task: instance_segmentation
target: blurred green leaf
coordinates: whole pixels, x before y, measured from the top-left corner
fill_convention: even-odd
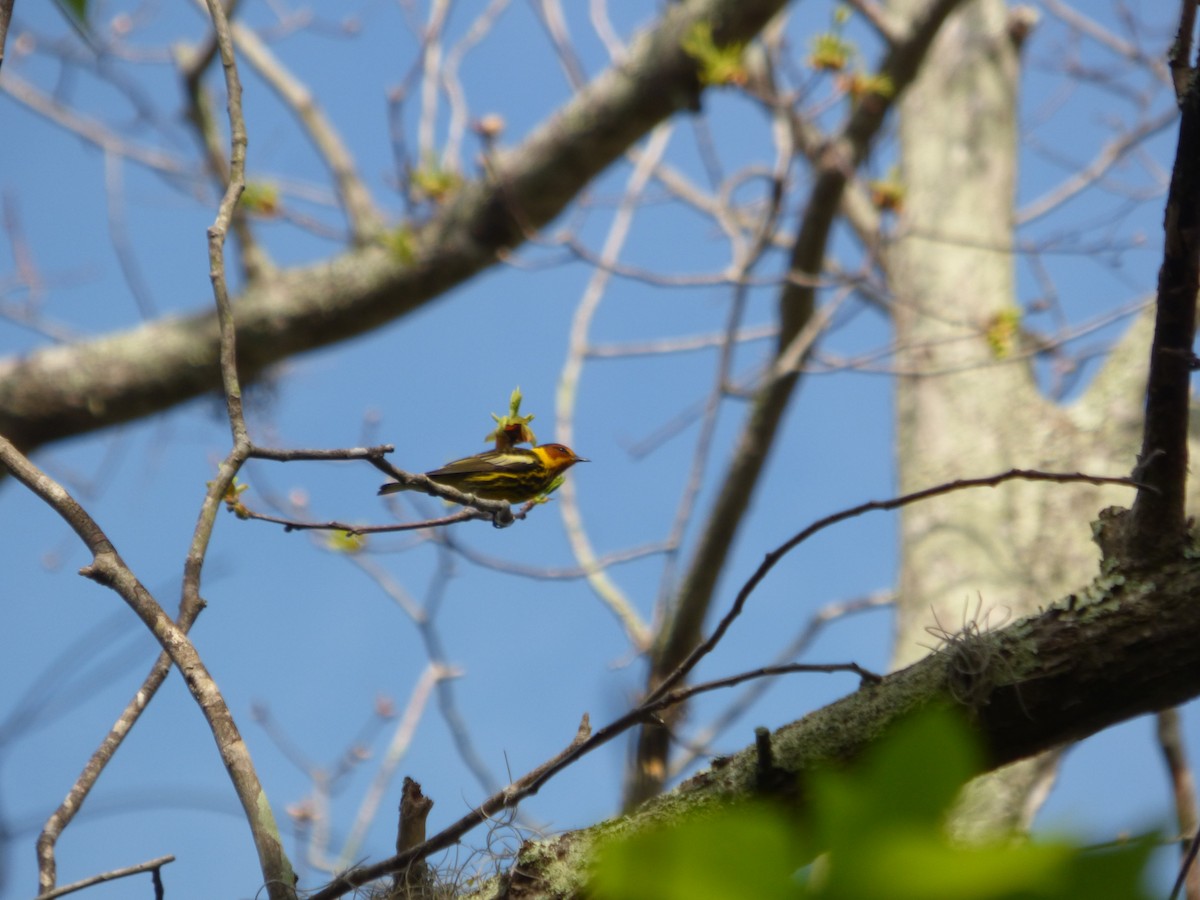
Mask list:
[[[85,30],[89,28],[88,17],[88,0],[54,0],[63,13],[74,26]]]
[[[883,737],[862,760],[847,769],[816,771],[803,783],[808,802],[802,816],[763,802],[707,811],[675,826],[659,825],[608,843],[598,851],[589,888],[596,900],[799,900],[1078,900],[1138,900],[1150,897],[1141,887],[1142,874],[1154,842],[1152,837],[1106,852],[1086,851],[1064,840],[1049,842],[1001,842],[985,845],[961,845],[946,836],[945,818],[963,784],[980,769],[981,752],[965,722],[947,710],[929,709],[907,720]]]
[[[860,843],[864,825],[874,830],[939,828],[945,813],[964,784],[980,767],[980,755],[973,737],[961,719],[944,709],[929,709],[902,722],[872,748],[860,762],[849,770],[819,772],[811,782],[814,825],[819,839],[825,846],[837,848]]]
[[[711,85],[743,84],[747,78],[743,59],[745,43],[736,42],[720,47],[714,39],[712,23],[705,21],[697,21],[682,39],[681,46],[685,53],[698,63],[698,76],[702,84]]]
[[[605,846],[598,856],[588,894],[598,900],[724,900],[791,900],[804,896],[792,876],[799,864],[791,827],[777,810],[765,807],[747,806],[722,809],[672,827],[660,826]]]

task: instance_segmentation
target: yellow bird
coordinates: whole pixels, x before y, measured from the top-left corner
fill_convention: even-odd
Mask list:
[[[576,463],[589,461],[562,444],[551,443],[529,448],[513,448],[505,450],[493,450],[450,462],[440,468],[423,473],[432,481],[487,500],[503,500],[513,504],[531,500],[545,493],[559,476]],[[380,487],[379,494],[384,495],[416,488],[397,482],[391,482]]]

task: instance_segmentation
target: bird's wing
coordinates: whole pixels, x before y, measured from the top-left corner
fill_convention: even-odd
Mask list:
[[[515,473],[524,473],[538,468],[539,460],[531,454],[501,451],[491,451],[481,454],[452,461],[437,469],[424,473],[430,477],[449,475],[462,475],[500,471]]]

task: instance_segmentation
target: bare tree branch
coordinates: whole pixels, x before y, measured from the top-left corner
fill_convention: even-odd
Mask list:
[[[1178,708],[1173,707],[1159,712],[1157,716],[1157,739],[1166,764],[1175,810],[1175,815],[1181,837],[1181,864],[1180,879],[1186,887],[1185,900],[1200,900],[1200,870],[1190,864],[1189,846],[1195,841],[1200,820],[1197,813],[1196,785],[1184,745]]]
[[[1146,400],[1146,420],[1136,477],[1149,485],[1136,498],[1129,521],[1127,552],[1136,564],[1173,558],[1186,539],[1186,502],[1188,451],[1188,422],[1191,375],[1198,365],[1192,349],[1195,335],[1196,297],[1200,284],[1200,170],[1194,162],[1200,157],[1200,79],[1193,76],[1182,101],[1178,143],[1166,207],[1164,254],[1159,274],[1156,322],[1150,360]]]
[[[1191,78],[1195,75],[1190,59],[1197,4],[1183,0],[1176,37],[1168,54],[1168,62],[1177,98],[1182,102],[1187,91]]]
[[[270,897],[285,900],[294,895],[294,880],[274,877],[291,872],[268,808],[263,802],[264,793],[255,773],[248,750],[221,694],[192,643],[129,569],[99,526],[63,488],[39,470],[8,441],[0,436],[0,464],[57,512],[82,540],[92,554],[92,562],[81,570],[81,574],[115,591],[143,621],[183,675],[189,690],[205,715],[245,813],[252,826]],[[43,869],[38,877],[47,875]]]
[[[49,120],[95,144],[103,150],[134,161],[170,177],[189,177],[190,173],[184,160],[177,156],[127,140],[103,124],[68,107],[56,99],[43,93],[31,84],[9,71],[0,82],[0,90]]]
[[[382,227],[381,217],[357,171],[352,155],[306,86],[295,78],[252,29],[234,23],[232,32],[235,44],[243,57],[271,87],[298,119],[319,155],[330,171],[349,224],[354,243],[361,246],[376,237]]]
[[[51,900],[92,886],[149,871],[155,872],[156,877],[161,867],[175,861],[175,855],[166,855],[135,865],[107,871],[40,894],[34,900]]]
[[[782,7],[784,0],[700,0],[670,5],[660,22],[634,42],[628,57],[593,80],[519,147],[495,157],[486,177],[460,187],[431,222],[413,231],[414,259],[404,261],[384,246],[362,247],[321,263],[255,280],[234,303],[242,378],[253,379],[269,366],[291,355],[354,337],[414,310],[497,262],[498,254],[512,249],[559,214],[584,186],[664,118],[693,103],[699,89],[695,61],[682,49],[683,38],[698,21],[715,23],[714,37],[725,44],[748,40]],[[205,312],[186,317],[165,319],[68,347],[50,348],[19,358],[0,359],[0,432],[25,451],[54,440],[139,418],[216,388],[219,341],[215,313]]]
[[[566,482],[561,491],[563,501],[560,508],[575,559],[587,572],[587,581],[592,590],[620,622],[636,652],[644,652],[651,644],[651,631],[631,601],[606,571],[597,564],[597,555],[586,532],[572,482]],[[574,409],[588,344],[588,332],[609,281],[609,272],[604,268],[597,268],[589,279],[573,318],[568,341],[567,357],[559,377],[556,408],[558,438],[569,446],[574,440]],[[643,193],[655,167],[665,152],[673,132],[673,125],[667,122],[652,133],[631,175],[605,240],[601,256],[606,263],[615,263],[626,241]]]
[[[13,10],[15,4],[15,0],[0,0],[0,67],[2,67],[7,36]]]
[[[754,396],[718,497],[695,548],[691,564],[672,601],[652,659],[647,691],[652,694],[698,646],[700,632],[724,561],[732,545],[800,377],[796,367],[788,366],[782,376],[769,379]],[[840,130],[823,148],[789,261],[789,271],[814,280],[821,275],[829,236],[851,176],[864,159],[893,103],[913,79],[942,23],[961,0],[932,0],[910,25],[907,40],[890,48],[879,69],[891,88],[887,97],[873,93],[861,99]],[[661,790],[667,772],[668,730],[655,724],[643,728],[626,789],[625,806],[630,809]],[[780,293],[778,301],[780,329],[776,354],[781,359],[809,323],[816,309],[816,293],[811,286],[789,283]]]

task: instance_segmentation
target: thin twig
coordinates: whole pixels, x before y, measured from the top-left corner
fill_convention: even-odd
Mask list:
[[[832,514],[814,522],[765,556],[763,561],[739,591],[731,607],[707,639],[698,645],[662,682],[649,696],[647,702],[651,702],[668,692],[688,674],[702,658],[712,651],[741,612],[751,593],[785,555],[817,533],[831,526],[872,511],[887,511],[956,491],[979,487],[994,487],[1012,480],[1041,481],[1059,483],[1086,483],[1096,485],[1112,484],[1138,488],[1143,486],[1129,477],[1094,476],[1082,473],[1056,473],[1033,470],[1013,469],[993,476],[960,479],[884,500],[870,501]]]
[[[439,534],[439,541],[452,552],[477,565],[494,571],[537,580],[576,580],[584,578],[597,568],[604,569],[617,565],[664,553],[668,546],[660,542],[613,551],[597,558],[594,565],[590,567],[579,565],[567,567],[554,567],[525,565],[483,553],[461,542],[449,532]]]
[[[570,480],[561,488],[562,504],[560,508],[575,559],[588,573],[588,583],[593,591],[618,619],[636,651],[641,652],[649,647],[651,638],[649,628],[627,596],[597,563],[597,556],[585,531],[573,484]],[[574,314],[568,340],[567,356],[560,374],[556,396],[557,437],[569,446],[573,443],[574,407],[588,347],[588,333],[610,279],[607,265],[593,271]],[[673,125],[667,122],[654,130],[629,178],[618,209],[609,228],[600,255],[605,264],[615,264],[620,256],[645,190],[655,167],[665,152],[673,132]]]
[[[191,177],[192,173],[188,166],[177,156],[130,141],[97,120],[88,118],[41,91],[9,70],[0,83],[0,90],[48,120],[73,133],[103,150],[132,160],[152,170],[171,176]]]
[[[360,804],[339,856],[339,869],[344,868],[357,857],[365,840],[368,828],[372,824],[400,763],[410,747],[418,725],[422,718],[428,701],[440,681],[462,676],[462,672],[430,661],[413,688],[408,703],[393,732],[392,737]]]
[[[538,0],[532,5],[536,16],[546,31],[571,88],[576,92],[582,89],[587,81],[583,65],[572,44],[563,12],[559,0]]]
[[[792,268],[783,274],[740,278],[732,267],[718,272],[665,275],[644,267],[605,260],[602,254],[597,254],[583,242],[571,236],[564,236],[553,240],[530,236],[529,244],[551,247],[560,247],[593,268],[605,270],[611,274],[653,286],[687,289],[706,287],[734,286],[741,282],[748,287],[778,287],[790,285],[817,289],[835,286],[837,282]],[[528,262],[512,259],[508,262],[516,268],[533,268]]]
[[[104,152],[104,159],[106,207],[110,240],[124,279],[136,303],[139,313],[143,319],[149,320],[158,314],[158,308],[140,268],[129,236],[124,201],[124,187],[122,175],[122,160],[111,152]]]
[[[1084,14],[1078,6],[1056,0],[1042,0],[1042,5],[1048,12],[1079,33],[1089,38],[1118,56],[1147,69],[1166,80],[1161,58],[1156,55],[1149,54],[1140,47]],[[1189,6],[1190,0],[1181,0],[1184,7]]]
[[[608,16],[606,0],[589,0],[589,15],[593,28],[605,47],[611,62],[617,62],[625,57],[627,49],[624,43],[617,34]]]
[[[462,162],[462,144],[469,118],[469,108],[459,75],[460,70],[467,53],[483,39],[509,4],[510,0],[490,0],[487,6],[475,19],[466,33],[451,49],[439,74],[450,110],[446,142],[441,164],[446,171],[455,172],[460,170]]]
[[[855,662],[828,664],[812,664],[792,663],[762,667],[722,678],[687,686],[668,692],[655,700],[643,705],[642,712],[649,713],[683,702],[696,695],[730,687],[752,680],[767,678],[788,674],[852,672],[860,676],[864,683],[875,684],[882,682],[883,676],[860,666]]]
[[[1089,163],[1078,167],[1065,180],[1015,211],[1014,224],[1020,226],[1026,225],[1055,210],[1097,182],[1134,150],[1144,145],[1147,140],[1168,127],[1178,118],[1178,110],[1171,108],[1150,119],[1146,119],[1133,128],[1118,135],[1102,146]]]
[[[480,752],[471,734],[469,725],[458,704],[455,691],[456,680],[442,679],[436,684],[438,709],[460,758],[485,792],[491,794],[499,789],[500,783]],[[454,569],[454,560],[445,549],[439,547],[437,570],[427,589],[423,605],[424,617],[418,624],[418,629],[431,662],[449,668],[448,655],[436,624]]]
[[[225,496],[252,446],[244,416],[241,383],[238,375],[235,320],[227,284],[224,253],[226,237],[245,186],[245,165],[248,140],[242,105],[242,88],[234,53],[231,27],[220,0],[207,0],[224,74],[230,134],[229,178],[213,224],[207,229],[210,271],[220,336],[220,369],[233,445],[217,477],[208,486],[201,517],[185,569],[185,603],[199,588],[199,578],[208,543],[198,549],[195,541],[203,533],[212,534],[206,516],[215,520],[214,500]],[[288,900],[295,896],[296,876],[280,840],[278,826],[243,739],[214,684],[197,683],[207,696],[197,698],[203,708],[215,698],[221,702],[205,713],[241,804],[256,847],[267,894],[273,900]],[[189,676],[189,687],[193,676],[172,653],[172,661]],[[197,654],[195,664],[203,669]]]
[[[469,507],[443,517],[432,519],[425,519],[415,522],[372,526],[338,521],[316,522],[307,522],[256,512],[240,504],[235,514],[240,518],[282,525],[286,531],[307,531],[311,530],[343,532],[349,536],[365,535],[401,532],[448,526],[478,519],[491,520],[492,516],[485,512]],[[512,514],[513,519],[524,518],[522,514]]]
[[[666,621],[671,596],[677,588],[675,575],[686,530],[692,519],[710,457],[720,409],[733,379],[734,352],[737,346],[736,337],[741,327],[748,296],[747,280],[770,248],[786,192],[786,180],[795,150],[790,131],[777,113],[773,119],[776,157],[770,180],[770,200],[747,247],[737,237],[739,229],[727,222],[723,225],[733,240],[735,251],[735,285],[720,347],[714,381],[704,405],[699,432],[695,441],[688,475],[676,507],[676,512],[666,540],[670,550],[665,559],[656,605],[656,621]],[[725,222],[727,217],[719,215],[719,220]]]
[[[830,603],[820,609],[812,616],[796,638],[777,656],[773,666],[784,665],[804,652],[823,628],[835,620],[862,612],[886,607],[894,603],[894,592],[881,591],[864,597]],[[671,770],[673,778],[689,767],[717,737],[738,720],[769,688],[774,682],[759,679],[752,684],[722,712],[705,725],[701,732],[689,738],[684,753],[672,761]]]
[[[195,49],[177,48],[174,54],[177,66],[181,73],[186,102],[185,117],[191,124],[199,141],[205,167],[211,180],[223,195],[228,189],[229,175],[220,129],[212,112],[212,100],[204,85],[204,76],[215,60],[219,58],[219,36],[215,29],[205,39],[201,46]],[[272,271],[274,267],[252,230],[245,210],[239,205],[234,207],[230,225],[235,233],[240,254],[240,263],[247,279],[252,281]],[[236,14],[242,0],[228,0],[226,15],[227,21]],[[206,14],[206,0],[193,0],[197,7]]]
[[[1172,897],[1176,896],[1181,886],[1186,886],[1186,900],[1200,900],[1200,870],[1194,866],[1195,848],[1200,835],[1195,783],[1184,746],[1178,708],[1173,707],[1157,713],[1157,739],[1165,760],[1171,787],[1179,833],[1183,838],[1180,843],[1181,863]]]
[[[161,867],[175,861],[176,857],[172,855],[165,855],[136,865],[107,871],[37,895],[36,900],[51,900],[102,883],[149,871],[153,872],[157,875]]]
[[[421,50],[420,65],[422,70],[421,93],[421,112],[418,125],[417,158],[414,164],[418,167],[434,165],[437,158],[435,152],[435,128],[438,115],[438,72],[441,66],[443,47],[443,31],[452,4],[447,0],[433,0],[430,7],[429,20],[421,36]]]
[[[1200,830],[1193,836],[1187,848],[1178,874],[1170,895],[1169,900],[1177,900],[1180,892],[1188,881],[1188,872],[1194,868],[1197,855],[1200,850]]]
[[[685,353],[720,348],[728,338],[726,332],[689,335],[650,341],[632,341],[608,344],[592,344],[586,352],[590,359],[608,359]],[[774,324],[742,327],[733,337],[734,342],[742,344],[774,338],[779,331]]]
[[[330,120],[325,115],[308,87],[295,78],[252,29],[235,23],[231,30],[236,46],[245,59],[275,92],[279,99],[294,115],[308,137],[316,153],[330,171],[355,244],[361,245],[369,242],[382,228],[382,219],[366,186],[357,171],[353,157]]]
[[[375,583],[385,595],[389,598],[419,627],[426,623],[427,617],[423,609],[401,584],[395,580],[388,569],[381,565],[369,554],[333,551],[357,568]]]
[[[386,455],[394,452],[395,448],[393,444],[382,444],[368,447],[340,448],[331,449],[271,448],[254,445],[249,452],[249,457],[280,462],[303,461],[334,461],[363,459],[376,460],[382,459]]]

